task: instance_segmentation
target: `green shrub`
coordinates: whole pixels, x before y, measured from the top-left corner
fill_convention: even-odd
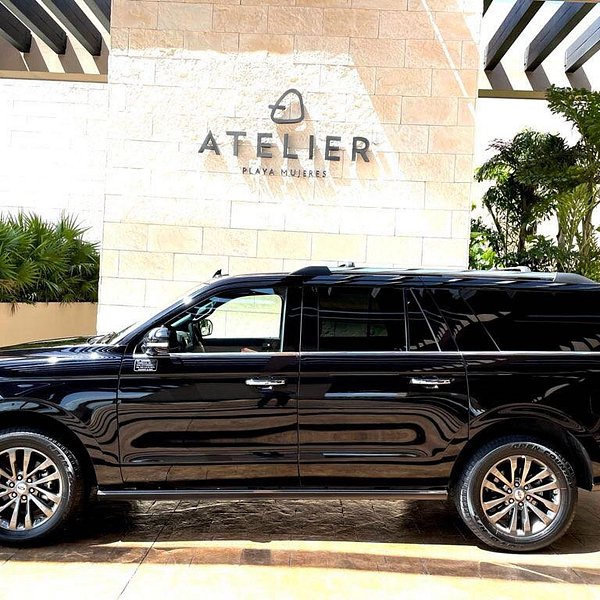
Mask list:
[[[96,302],[98,293],[99,259],[97,244],[84,240],[83,236],[87,229],[80,226],[75,218],[63,215],[57,223],[48,222],[36,215],[22,213],[15,216],[0,216],[0,302],[22,303],[49,302]]]

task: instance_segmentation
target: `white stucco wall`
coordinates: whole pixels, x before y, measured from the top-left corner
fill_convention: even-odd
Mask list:
[[[87,235],[90,240],[101,241],[104,198],[108,97],[106,84],[48,81],[0,79],[0,212],[32,211],[54,220],[63,211],[76,215],[83,224],[91,228]]]

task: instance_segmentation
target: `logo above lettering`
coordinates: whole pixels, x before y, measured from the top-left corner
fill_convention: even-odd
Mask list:
[[[303,101],[301,93],[296,89],[291,88],[285,91],[275,103],[269,106],[271,113],[270,117],[273,122],[277,124],[293,124],[303,122],[305,115],[305,113]],[[299,105],[299,116],[285,117],[281,113],[292,106],[292,100],[295,96]],[[289,106],[283,101],[289,96],[290,98]],[[281,110],[279,117],[276,113]]]

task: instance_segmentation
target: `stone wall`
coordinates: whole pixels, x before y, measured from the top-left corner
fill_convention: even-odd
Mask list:
[[[54,220],[64,211],[76,215],[83,224],[91,228],[87,235],[90,240],[100,241],[102,232],[105,176],[108,99],[107,84],[2,79],[0,83],[0,163],[2,167],[0,179],[0,208],[3,212],[32,211]]]
[[[111,329],[141,315],[142,308],[158,306],[219,269],[231,273],[293,269],[309,263],[333,264],[353,259],[357,264],[465,266],[467,262],[474,103],[477,91],[479,0],[282,0],[176,1],[114,0],[109,69],[110,114],[99,329]],[[295,125],[278,125],[270,120],[271,106],[288,87],[302,92],[307,118]],[[370,139],[369,162],[352,158],[351,146],[354,135]],[[273,158],[257,158],[257,132],[272,133]],[[339,161],[325,161],[325,136],[341,136]],[[198,152],[209,130],[213,131],[221,152]],[[299,159],[283,157],[283,141],[288,133]],[[245,131],[236,157],[228,131]],[[281,174],[281,169],[312,172],[321,177],[292,177]],[[314,160],[307,158],[310,135],[317,141]]]

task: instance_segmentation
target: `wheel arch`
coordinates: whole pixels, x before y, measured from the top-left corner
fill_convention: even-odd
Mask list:
[[[529,436],[533,439],[550,444],[556,450],[563,454],[573,467],[578,487],[588,490],[593,488],[593,472],[590,458],[584,446],[570,431],[548,418],[527,416],[519,417],[513,417],[481,423],[475,428],[475,432],[460,452],[452,468],[450,479],[450,488],[458,480],[469,459],[478,448],[495,439],[512,434],[520,434]]]
[[[95,469],[89,452],[79,437],[63,422],[54,416],[31,410],[8,410],[0,412],[0,429],[19,427],[39,429],[47,434],[54,436],[72,451],[79,461],[83,472],[88,490],[97,486],[97,479]]]

